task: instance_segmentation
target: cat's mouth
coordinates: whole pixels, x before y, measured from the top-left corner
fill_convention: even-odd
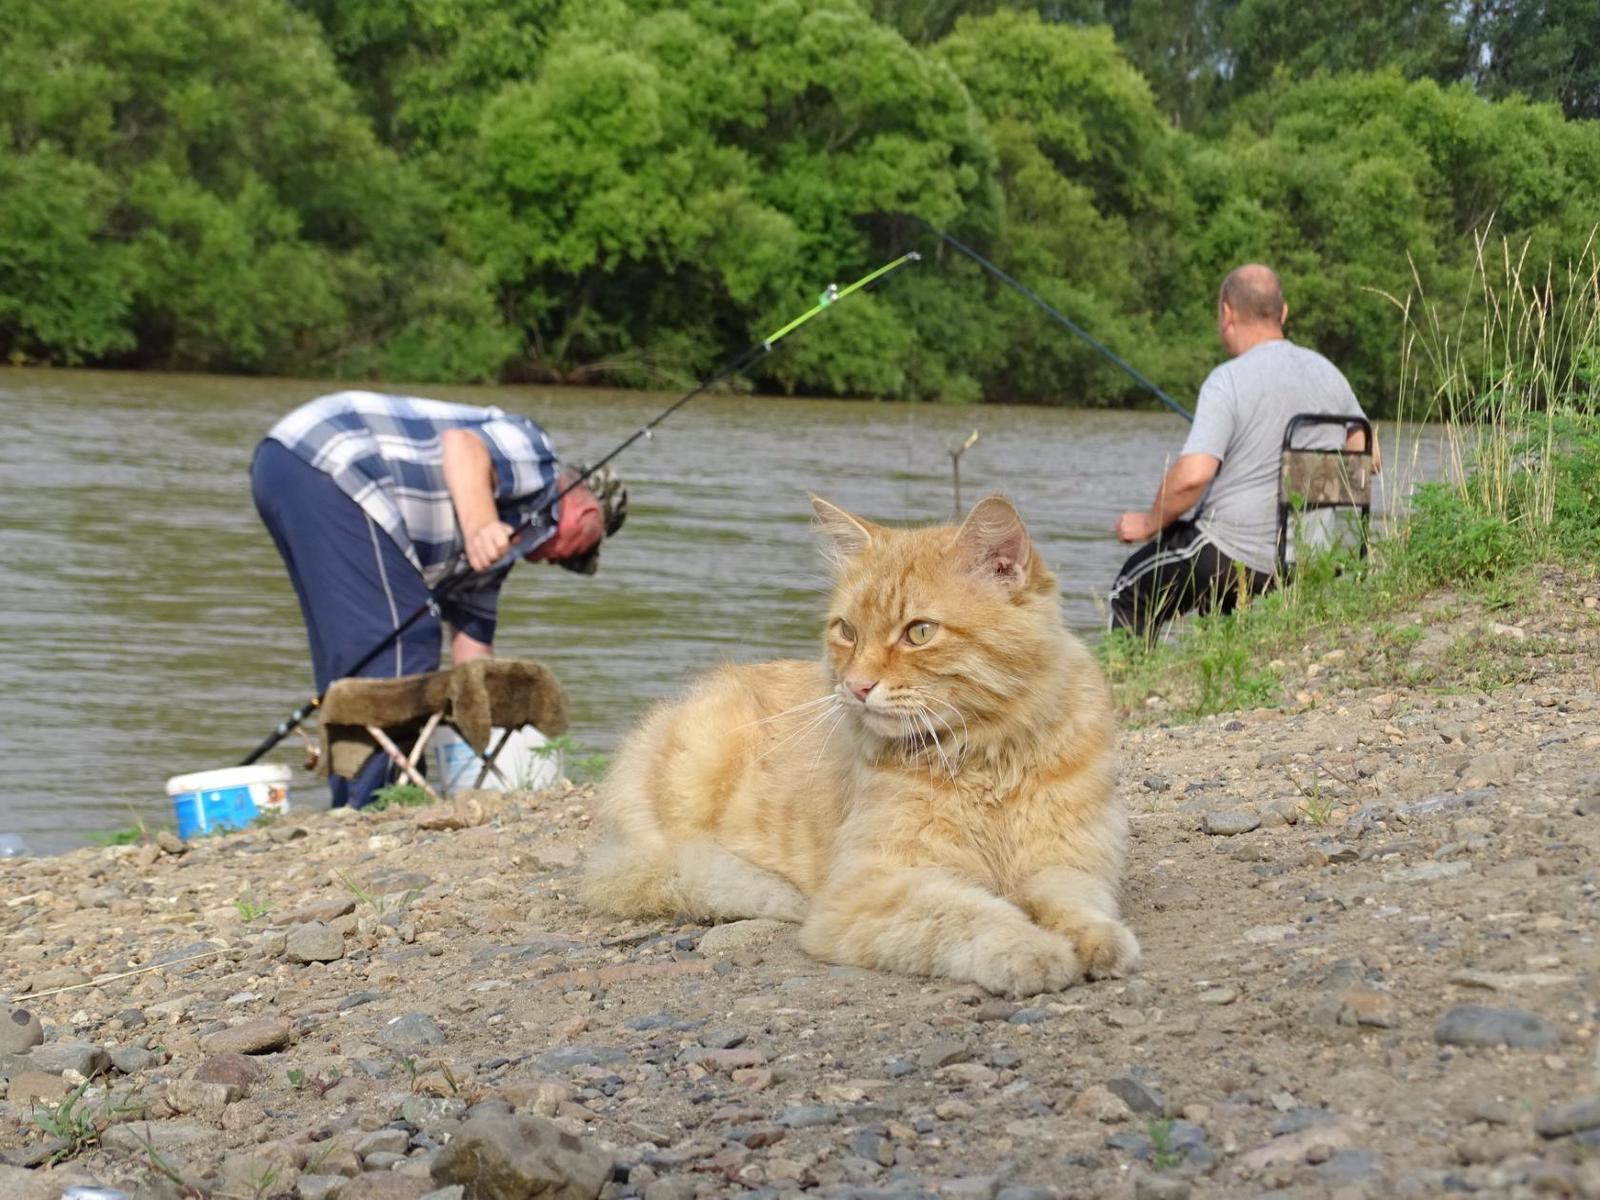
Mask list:
[[[875,708],[869,704],[859,706],[858,714],[862,724],[868,731],[880,737],[891,740],[903,740],[912,735],[911,724],[903,715],[894,710]]]
[[[864,729],[869,733],[884,740],[909,745],[920,745],[930,740],[926,725],[919,719],[914,711],[901,705],[875,704],[870,701],[862,702],[858,700],[855,704],[858,717]]]

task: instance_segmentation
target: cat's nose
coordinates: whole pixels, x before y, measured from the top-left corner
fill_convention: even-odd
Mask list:
[[[869,694],[876,685],[877,681],[846,680],[846,685],[853,695],[859,700],[865,702]]]

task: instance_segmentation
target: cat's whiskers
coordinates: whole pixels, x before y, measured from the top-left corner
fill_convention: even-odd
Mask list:
[[[738,732],[742,730],[757,727],[780,719],[805,710],[837,700],[837,695],[830,693],[800,703],[789,708],[760,719],[734,727],[730,732]]]
[[[937,703],[954,712],[961,722],[962,726],[961,736],[959,740],[963,750],[971,736],[966,717],[959,707],[944,698],[926,693],[919,688],[916,693],[920,702],[925,705],[930,702]],[[938,718],[950,733],[954,740],[956,736],[954,730],[947,719]]]
[[[756,762],[761,762],[797,740],[804,738],[822,725],[833,712],[833,708],[825,707],[818,712],[809,713],[800,725],[757,757]],[[831,694],[825,698],[838,704],[838,699],[836,695]]]
[[[920,706],[912,710],[915,716],[925,724],[929,735],[932,739],[934,747],[950,778],[954,779],[957,773],[954,765],[946,753],[933,723],[930,710]]]
[[[810,773],[814,775],[831,738],[847,715],[847,711],[841,704],[835,711],[834,719],[824,735],[810,766]]]
[[[930,709],[924,709],[927,718],[931,721],[935,721],[944,726],[956,746],[950,757],[950,771],[952,780],[964,766],[967,756],[967,748],[966,743],[960,740],[949,722]]]

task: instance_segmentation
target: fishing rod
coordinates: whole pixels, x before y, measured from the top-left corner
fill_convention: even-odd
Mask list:
[[[975,250],[948,233],[918,217],[913,217],[918,223],[1029,299],[1059,323],[1088,343],[1104,357],[1126,373],[1175,412],[1192,422],[1194,416],[1156,384],[1025,285]]]
[[[511,531],[512,550],[488,571],[500,570],[520,553],[514,543],[536,525],[558,502],[582,484],[693,399],[723,381],[743,371],[772,351],[776,344],[828,308],[910,264],[920,261],[921,255],[913,250],[870,272],[844,288],[831,283],[811,308],[754,344],[714,374],[706,378],[592,465],[580,467],[574,478],[538,507]],[[470,570],[445,579],[431,592],[429,598],[396,625],[394,629],[349,668],[344,677],[355,676],[398,641],[402,634],[475,574]],[[298,727],[320,707],[327,693],[321,692],[296,709],[242,760],[241,766],[252,765]]]

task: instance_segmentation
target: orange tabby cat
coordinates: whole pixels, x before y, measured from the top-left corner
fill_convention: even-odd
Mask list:
[[[683,701],[655,709],[623,744],[600,792],[600,808],[610,835],[586,868],[585,895],[594,906],[624,915],[674,914],[704,920],[768,917],[801,922],[801,946],[826,961],[971,981],[995,992],[1024,996],[1126,971],[1138,960],[1137,941],[1119,919],[1117,895],[1128,824],[1112,793],[1114,720],[1105,682],[1092,657],[1062,623],[1055,579],[1033,551],[1020,516],[1006,499],[993,495],[976,505],[963,525],[900,531],[873,525],[815,497],[813,507],[835,543],[837,570],[821,661],[724,667],[699,683]]]

